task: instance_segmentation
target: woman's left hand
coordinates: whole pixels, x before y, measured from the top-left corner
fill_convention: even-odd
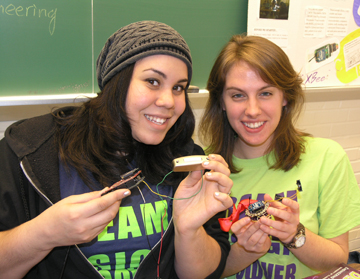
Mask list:
[[[270,235],[277,237],[281,242],[286,243],[290,243],[295,235],[297,231],[297,227],[299,223],[299,213],[300,215],[299,204],[295,201],[288,198],[283,198],[281,202],[279,201],[275,201],[271,202],[269,207],[266,211],[271,215],[273,215],[275,220],[270,219],[266,217],[261,217],[259,221],[262,225],[260,227],[264,232]],[[271,196],[267,194],[264,196],[264,200],[272,200]]]
[[[173,209],[173,216],[175,225],[184,232],[191,230],[196,230],[212,217],[219,212],[225,210],[230,207],[234,203],[228,194],[232,188],[233,182],[229,177],[230,171],[227,164],[222,156],[212,154],[208,156],[210,160],[203,163],[203,168],[210,170],[203,175],[203,171],[193,171],[181,182],[174,196]]]

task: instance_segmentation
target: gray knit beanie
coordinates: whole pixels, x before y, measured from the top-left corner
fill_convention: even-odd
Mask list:
[[[154,21],[140,21],[128,25],[118,30],[108,39],[97,60],[96,70],[99,88],[102,90],[107,82],[119,72],[127,66],[142,58],[152,55],[163,54],[174,56],[184,61],[188,69],[188,73],[189,85],[192,75],[192,60],[189,47],[181,35],[175,30],[166,24]]]

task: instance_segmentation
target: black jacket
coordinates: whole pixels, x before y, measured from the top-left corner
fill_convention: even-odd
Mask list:
[[[16,122],[6,130],[5,137],[0,142],[0,195],[1,199],[0,212],[0,231],[8,230],[34,218],[53,204],[60,200],[58,150],[54,142],[55,123],[52,114],[41,116]],[[31,269],[25,278],[59,278],[64,267],[64,273],[62,278],[103,278],[82,253],[78,247],[76,245],[69,247],[55,247],[48,256]],[[160,266],[160,275],[161,279],[172,278],[177,278],[174,267],[174,228],[172,220],[164,235],[161,261]],[[222,258],[217,270],[207,278],[220,278],[225,265],[230,248],[228,241],[228,234],[221,231],[217,219],[225,215],[221,212],[204,225],[207,233],[217,240],[222,250]],[[139,266],[134,279],[143,278],[157,278],[156,272],[157,266],[151,253],[158,255],[160,245],[156,245]],[[184,155],[203,154],[203,150],[192,142],[184,151]],[[69,253],[65,265],[65,259],[69,248]]]

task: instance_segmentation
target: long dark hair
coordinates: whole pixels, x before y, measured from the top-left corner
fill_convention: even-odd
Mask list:
[[[209,99],[206,106],[204,115],[199,126],[199,136],[203,143],[208,146],[207,152],[221,154],[227,162],[232,173],[241,171],[235,168],[232,158],[237,135],[230,125],[225,112],[223,110],[223,96],[222,96],[227,74],[231,67],[239,61],[244,61],[253,69],[257,72],[264,81],[278,88],[284,92],[284,97],[287,101],[287,105],[283,109],[280,121],[274,133],[273,139],[269,146],[267,153],[274,150],[275,158],[275,164],[269,167],[276,169],[280,169],[288,171],[299,163],[301,154],[305,151],[304,141],[303,136],[309,135],[294,128],[294,123],[299,115],[304,101],[304,93],[302,87],[302,80],[298,73],[294,70],[289,59],[282,49],[270,41],[264,38],[256,36],[252,36],[234,35],[221,51],[215,62],[210,74],[207,85],[209,93]]]
[[[158,145],[148,145],[138,142],[132,138],[131,127],[127,115],[125,107],[128,90],[134,67],[134,63],[122,70],[108,82],[98,96],[88,101],[67,115],[61,111],[55,115],[58,124],[56,137],[59,148],[60,159],[67,165],[73,166],[87,185],[91,188],[93,181],[92,176],[104,187],[109,186],[119,180],[121,174],[128,172],[131,163],[140,169],[148,182],[158,184],[171,169],[171,163],[174,158],[182,156],[185,145],[192,142],[191,138],[195,125],[195,119],[189,104],[188,97],[186,92],[186,107],[184,112],[168,132],[164,140]],[[167,184],[175,185],[184,175],[180,173],[173,173],[170,180],[165,180]]]

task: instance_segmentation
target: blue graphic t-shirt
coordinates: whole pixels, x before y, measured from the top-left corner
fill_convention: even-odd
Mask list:
[[[130,196],[123,199],[117,215],[92,242],[77,245],[88,259],[104,278],[109,279],[121,278],[124,279],[129,279],[133,278],[138,267],[141,262],[148,254],[153,246],[157,244],[161,239],[162,226],[165,231],[171,219],[172,215],[172,204],[171,199],[165,199],[151,192],[146,184],[140,183],[139,188],[132,188]],[[64,198],[73,195],[81,194],[92,191],[81,179],[73,168],[70,168],[70,173],[66,172],[63,165],[60,162],[60,179],[61,197]],[[157,190],[155,185],[148,184],[154,192],[158,192],[162,195],[173,197],[173,188],[168,186],[159,185]],[[95,190],[102,190],[101,186],[97,185]]]

